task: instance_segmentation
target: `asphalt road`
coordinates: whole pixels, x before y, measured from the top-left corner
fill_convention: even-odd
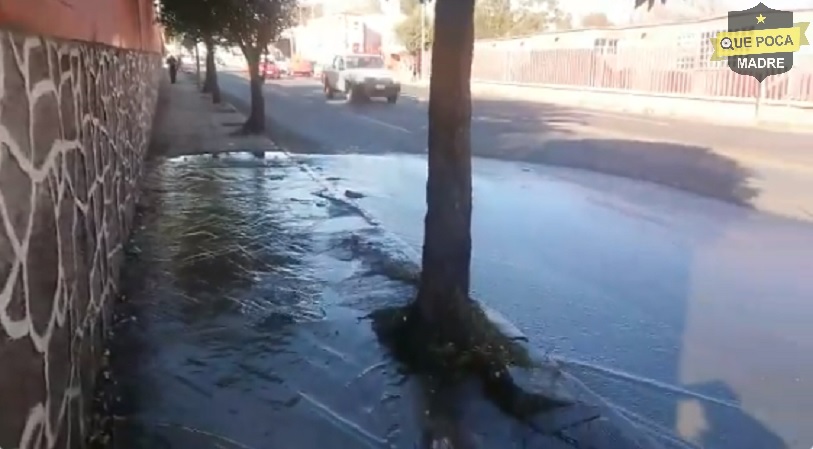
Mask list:
[[[665,447],[716,449],[808,449],[813,435],[805,419],[813,413],[813,398],[803,392],[813,389],[813,335],[807,329],[813,313],[809,302],[813,289],[802,269],[813,265],[813,226],[646,183],[584,171],[482,159],[473,164],[472,293],[520,329],[540,352],[551,352],[620,413],[665,443],[679,440],[689,444]],[[412,251],[418,261],[422,243],[425,202],[426,158],[408,155],[302,156],[324,178],[334,180],[336,192],[354,191],[363,196],[356,203]]]
[[[472,149],[476,156],[590,170],[652,182],[733,203],[799,219],[813,220],[813,152],[809,151],[809,134],[751,128],[728,127],[680,120],[595,111],[478,95],[473,102]],[[296,152],[338,154],[424,153],[426,149],[427,88],[407,85],[398,104],[394,106],[380,100],[361,105],[348,105],[342,99],[326,101],[317,81],[305,79],[270,81],[265,87],[269,128],[274,139]],[[249,102],[247,81],[239,75],[226,73],[220,78],[226,99],[246,111]]]
[[[804,325],[810,318],[810,286],[799,267],[810,266],[811,229],[808,225],[647,184],[543,165],[567,166],[642,179],[742,205],[764,200],[766,182],[780,198],[784,188],[789,199],[809,185],[813,163],[804,151],[807,136],[602,113],[481,97],[475,99],[471,142],[475,155],[523,162],[517,165],[475,158],[473,291],[544,347],[553,348],[596,389],[634,419],[704,448],[746,447],[779,449],[808,447],[811,435],[803,421],[813,406],[801,392],[811,380],[807,351],[812,346]],[[265,87],[270,133],[289,149],[306,153],[359,154],[363,156],[316,158],[321,173],[344,188],[364,193],[359,203],[385,227],[419,252],[424,208],[425,160],[406,156],[380,157],[382,153],[421,153],[425,152],[426,106],[422,89],[407,87],[403,100],[394,106],[380,102],[359,106],[325,100],[316,82],[297,80],[271,83]],[[222,84],[227,99],[243,109],[248,102],[248,88],[241,78],[225,74]],[[738,145],[736,159],[725,152]]]
[[[811,283],[804,280],[804,267],[810,266],[813,228],[802,223],[649,184],[545,165],[577,167],[651,181],[744,206],[760,199],[768,182],[779,197],[782,188],[796,194],[811,178],[809,157],[803,151],[807,136],[750,129],[730,130],[708,125],[583,111],[522,102],[475,98],[472,134],[474,154],[523,164],[474,159],[473,293],[513,322],[544,350],[553,350],[594,389],[606,397],[630,419],[663,436],[674,436],[694,447],[721,448],[805,449],[813,436],[805,420],[813,408],[808,395],[813,369],[808,355],[813,345],[809,332]],[[270,83],[265,89],[271,135],[291,150],[305,153],[358,154],[362,156],[322,156],[305,158],[342,192],[346,189],[363,193],[359,205],[416,252],[420,249],[424,208],[425,159],[384,153],[424,153],[426,106],[421,89],[409,88],[396,106],[378,102],[357,107],[324,99],[317,83],[298,80]],[[248,103],[248,86],[240,77],[224,75],[221,83],[227,99],[243,110]],[[737,161],[726,152],[738,141]]]

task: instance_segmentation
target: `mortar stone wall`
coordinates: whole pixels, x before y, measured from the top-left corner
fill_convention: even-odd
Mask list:
[[[110,320],[110,305],[117,292],[118,275],[137,197],[143,159],[148,147],[161,64],[160,55],[86,43],[29,36],[0,29],[0,448],[72,448],[83,447],[95,377],[102,360],[102,339]]]

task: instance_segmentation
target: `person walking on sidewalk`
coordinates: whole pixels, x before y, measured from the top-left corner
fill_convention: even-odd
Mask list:
[[[171,54],[167,60],[167,63],[169,71],[170,80],[172,84],[175,84],[177,75],[178,67],[178,60],[173,56]]]

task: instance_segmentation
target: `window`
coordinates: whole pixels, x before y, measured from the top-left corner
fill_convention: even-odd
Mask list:
[[[347,68],[384,68],[384,63],[383,59],[377,56],[352,56],[347,58]]]
[[[721,67],[726,64],[726,60],[718,61],[710,61],[714,50],[710,39],[716,37],[719,32],[726,31],[722,29],[718,29],[701,33],[699,47],[699,67],[710,68],[714,68]]]
[[[611,39],[599,38],[594,41],[594,47],[599,54],[617,54],[618,43],[618,39]]]

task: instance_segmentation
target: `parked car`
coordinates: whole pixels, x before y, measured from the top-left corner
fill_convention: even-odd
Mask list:
[[[368,100],[372,98],[386,98],[389,104],[396,103],[401,91],[401,85],[396,75],[390,70],[386,69],[382,56],[371,54],[347,54],[335,56],[331,65],[324,68],[322,79],[323,87],[326,98],[331,99],[338,93],[344,94],[347,101],[351,102]]]
[[[260,69],[261,77],[264,79],[281,79],[281,71],[279,67],[274,60],[266,59],[261,62]]]

